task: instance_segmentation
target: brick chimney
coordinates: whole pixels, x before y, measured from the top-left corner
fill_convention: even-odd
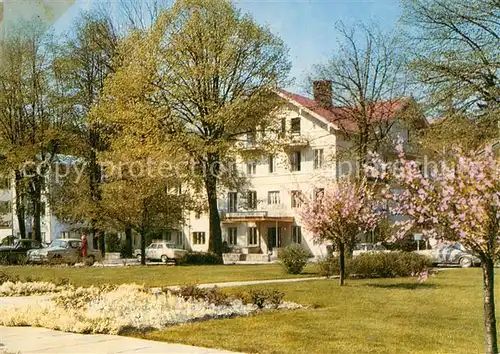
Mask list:
[[[332,106],[333,93],[332,92],[332,85],[331,81],[325,80],[313,81],[313,93],[314,99],[318,104],[324,108],[331,108]]]

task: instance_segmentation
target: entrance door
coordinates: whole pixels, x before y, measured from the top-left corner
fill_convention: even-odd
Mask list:
[[[281,227],[268,227],[268,248],[270,252],[275,247],[277,248],[281,246]]]

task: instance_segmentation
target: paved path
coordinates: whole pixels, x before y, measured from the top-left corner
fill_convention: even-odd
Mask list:
[[[328,279],[325,277],[309,277],[307,278],[299,278],[277,279],[264,280],[246,281],[226,282],[216,283],[198,284],[198,287],[202,288],[225,287],[234,287],[243,286],[264,284],[285,283],[301,282],[308,281],[317,280],[321,280]],[[178,289],[180,286],[170,286],[167,288],[174,289]],[[329,278],[334,279],[337,277],[335,276]]]
[[[34,353],[56,354],[73,353],[90,353],[94,354],[101,353],[156,353],[161,354],[165,353],[172,354],[231,354],[232,352],[214,349],[203,348],[185,345],[167,343],[110,335],[87,335],[62,332],[43,328],[23,327],[0,327],[0,349],[6,349],[10,352],[15,353],[19,351],[23,354]]]

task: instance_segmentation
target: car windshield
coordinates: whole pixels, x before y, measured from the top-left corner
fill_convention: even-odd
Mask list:
[[[66,248],[67,244],[67,242],[66,240],[56,239],[57,240],[53,240],[50,244],[49,247],[53,247]]]

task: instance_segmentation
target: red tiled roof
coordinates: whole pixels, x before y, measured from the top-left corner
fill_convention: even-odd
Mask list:
[[[356,113],[356,108],[350,107],[335,107],[327,108],[323,107],[314,100],[306,97],[283,90],[279,90],[282,95],[290,100],[294,101],[300,105],[311,111],[332,123],[349,132],[355,132],[358,130],[356,121],[352,118]],[[396,118],[397,114],[403,110],[409,104],[409,98],[404,98],[396,100],[380,102],[373,104],[370,113],[370,120],[373,122],[389,121]]]

